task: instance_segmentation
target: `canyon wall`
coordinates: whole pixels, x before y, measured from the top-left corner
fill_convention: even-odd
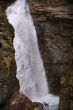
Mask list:
[[[73,108],[73,5],[73,1],[65,0],[39,0],[29,0],[29,4],[31,12],[35,26],[37,33],[39,45],[40,50],[42,57],[42,58],[44,62],[45,69],[47,74],[48,84],[51,93],[56,94],[60,96],[60,101],[59,110],[72,110]]]
[[[49,0],[28,0],[31,12],[35,26],[37,33],[40,51],[41,53],[45,68],[48,81],[48,85],[50,89],[51,94],[52,93],[60,96],[60,99],[59,110],[73,110],[73,0]],[[7,6],[11,4],[14,0],[10,0],[6,1],[2,0],[1,2],[0,0],[0,110],[8,110],[7,108],[5,109],[2,108],[9,101],[12,95],[16,91],[18,91],[18,82],[15,76],[16,74],[16,70],[15,57],[14,59],[15,54],[13,46],[13,43],[14,31],[11,25],[9,24],[5,14],[5,10]]]
[[[13,46],[14,30],[10,24],[8,22],[7,18],[5,14],[5,11],[7,7],[8,6],[14,1],[8,1],[7,3],[7,0],[5,1],[0,1],[0,110],[3,109],[1,110],[5,110],[4,109],[7,103],[8,105],[9,103],[9,101],[12,95],[13,94],[18,90],[19,86],[18,87],[18,82],[16,78],[16,69],[15,56],[15,52]]]

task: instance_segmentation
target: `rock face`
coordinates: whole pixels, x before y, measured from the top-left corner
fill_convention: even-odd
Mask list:
[[[13,57],[15,57],[14,53],[15,54],[13,46],[13,43],[14,31],[11,25],[9,24],[5,14],[5,10],[7,6],[13,2],[13,0],[11,1],[12,0],[7,1],[7,0],[6,1],[2,0],[1,2],[0,0],[0,110],[1,110],[2,104],[4,108],[4,105],[8,102],[9,102],[10,99],[12,94],[16,91],[18,90],[18,82],[15,76],[16,74],[16,69],[15,58]]]
[[[65,77],[62,77],[61,84],[61,88],[60,97],[60,101],[61,99],[59,109],[62,110],[72,110],[73,108],[73,71],[71,72],[72,71],[67,71],[65,75],[63,76]]]
[[[36,110],[43,110],[44,108],[44,107],[41,103],[37,102],[34,102],[33,105],[33,109]]]
[[[12,98],[10,102],[9,110],[33,110],[32,102],[26,97],[22,95],[18,94],[15,94]]]
[[[39,44],[39,46],[44,63],[47,75],[48,83],[50,90],[52,93],[60,95],[60,99],[59,110],[73,110],[73,65],[73,0],[29,0],[29,4],[31,12],[37,32]],[[15,110],[42,110],[43,108],[43,106],[39,103],[33,103],[27,98],[20,95],[19,94],[12,97],[15,91],[18,91],[18,82],[15,76],[16,72],[16,66],[14,56],[13,42],[14,32],[12,26],[9,24],[5,14],[5,10],[7,6],[8,6],[13,2],[16,0],[1,0],[0,3],[0,110],[6,110],[10,109]],[[7,104],[7,108],[6,106]]]
[[[12,98],[10,102],[9,109],[7,110],[43,110],[43,105],[40,103],[36,102],[32,103],[28,98],[24,96],[19,94],[15,94]]]
[[[59,110],[73,110],[73,101],[72,97],[73,91],[73,85],[72,81],[73,77],[73,41],[73,1],[65,0],[39,0],[30,0],[29,3],[30,8],[33,19],[36,29],[38,37],[39,45],[39,46],[44,63],[47,75],[49,88],[50,88],[50,92],[54,93],[55,94],[59,94],[60,96],[60,103]]]

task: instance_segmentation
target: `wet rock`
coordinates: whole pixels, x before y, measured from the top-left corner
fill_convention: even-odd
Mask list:
[[[26,96],[20,94],[16,94],[12,96],[9,106],[9,110],[43,110],[43,105],[41,103],[37,102],[33,102],[26,97]]]
[[[9,110],[33,110],[33,106],[31,101],[26,97],[22,95],[18,94],[15,94],[12,98],[10,102]]]
[[[44,106],[40,103],[38,102],[34,102],[33,105],[33,110],[43,110]]]

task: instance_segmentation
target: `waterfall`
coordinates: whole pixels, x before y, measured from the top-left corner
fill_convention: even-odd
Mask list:
[[[14,27],[15,32],[15,36],[13,42],[14,47],[15,51],[15,57],[17,68],[17,74],[16,76],[19,81],[20,87],[20,93],[25,95],[26,96],[31,100],[34,102],[49,103],[49,105],[54,105],[54,104],[58,105],[59,101],[59,98],[54,96],[50,94],[49,93],[47,82],[47,80],[45,71],[42,60],[39,50],[37,37],[35,28],[33,22],[28,5],[26,1],[27,0],[17,0],[17,1],[7,8],[6,13],[8,19],[10,24]],[[53,110],[55,110],[54,108]]]

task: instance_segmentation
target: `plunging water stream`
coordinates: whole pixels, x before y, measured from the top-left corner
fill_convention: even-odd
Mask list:
[[[27,3],[26,0],[17,0],[16,2],[7,8],[6,13],[10,23],[11,23],[14,28],[15,32],[15,37],[13,43],[15,50],[15,57],[17,68],[17,73],[16,77],[18,78],[20,86],[20,93],[25,95],[34,102],[36,101],[39,102],[44,103],[44,102],[49,104],[50,106],[50,110],[55,110],[55,108],[57,108],[59,102],[59,98],[54,96],[50,94],[49,93],[47,84],[47,80],[45,71],[42,60],[40,54],[38,46],[37,36],[36,33],[32,18],[30,14],[29,8]]]

